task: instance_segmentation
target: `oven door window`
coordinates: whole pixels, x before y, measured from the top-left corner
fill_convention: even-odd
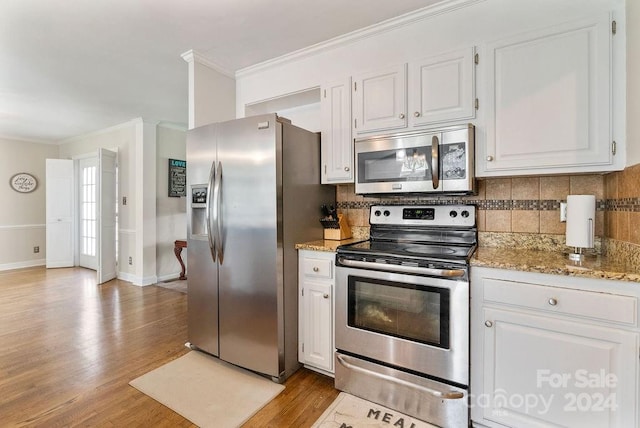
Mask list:
[[[430,166],[431,164],[431,146],[419,146],[421,147],[404,148],[376,151],[357,153],[358,171],[358,182],[363,183],[388,182],[423,181],[431,178]]]
[[[449,350],[449,323],[450,315],[449,310],[450,290],[445,288],[421,286],[353,276],[349,276],[348,283],[348,326],[443,348]]]

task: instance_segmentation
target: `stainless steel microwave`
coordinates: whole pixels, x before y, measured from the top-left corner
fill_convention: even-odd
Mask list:
[[[406,133],[385,136],[361,138],[355,141],[355,193],[360,194],[397,194],[404,193],[475,194],[475,183],[474,164],[475,128],[471,123],[434,130]]]

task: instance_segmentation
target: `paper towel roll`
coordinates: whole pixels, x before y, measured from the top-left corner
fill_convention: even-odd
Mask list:
[[[594,248],[595,210],[595,195],[568,195],[567,200],[566,243],[566,245],[571,247]]]

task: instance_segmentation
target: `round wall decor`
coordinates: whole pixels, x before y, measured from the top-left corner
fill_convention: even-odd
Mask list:
[[[12,176],[10,180],[10,185],[12,189],[20,193],[29,193],[33,191],[37,188],[37,179],[32,175],[28,173],[19,173]]]

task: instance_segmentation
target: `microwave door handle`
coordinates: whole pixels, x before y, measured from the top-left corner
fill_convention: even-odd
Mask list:
[[[439,141],[438,136],[434,135],[432,138],[431,153],[431,161],[432,181],[433,189],[436,190],[439,186],[439,177],[440,173],[439,162]]]

